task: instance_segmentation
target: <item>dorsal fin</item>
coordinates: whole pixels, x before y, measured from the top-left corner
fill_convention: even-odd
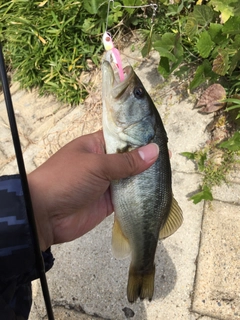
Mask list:
[[[160,231],[159,235],[159,239],[163,239],[168,237],[178,230],[177,229],[182,225],[183,219],[182,211],[174,197],[173,196],[169,215],[164,225]]]

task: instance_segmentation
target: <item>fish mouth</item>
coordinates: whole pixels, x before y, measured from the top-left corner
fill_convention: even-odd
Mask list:
[[[125,67],[123,70],[124,74],[124,80],[120,82],[120,78],[118,72],[114,72],[114,71],[109,61],[105,60],[104,60],[102,64],[102,74],[103,92],[103,96],[107,97],[107,96],[111,95],[112,97],[116,99],[120,97],[125,91],[128,87],[134,74],[132,67],[130,65]]]

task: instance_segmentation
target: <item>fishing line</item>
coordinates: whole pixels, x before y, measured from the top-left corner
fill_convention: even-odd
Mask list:
[[[54,320],[54,318],[48,287],[45,272],[45,267],[39,243],[37,232],[36,224],[34,216],[30,194],[24,162],[21,147],[17,126],[14,111],[10,92],[9,87],[4,59],[2,49],[1,42],[0,44],[0,77],[2,81],[2,86],[8,115],[12,137],[14,147],[19,171],[21,179],[22,187],[26,208],[27,215],[29,223],[31,228],[33,239],[34,250],[36,259],[36,264],[39,274],[44,299],[49,320]]]
[[[158,5],[154,3],[143,5],[135,6],[127,5],[123,5],[119,4],[115,6],[115,1],[113,0],[109,0],[108,2],[107,15],[106,20],[106,24],[105,31],[107,31],[108,24],[108,20],[110,8],[110,3],[114,4],[113,5],[113,9],[122,8],[127,8],[131,9],[144,8],[151,7],[153,11],[151,22],[153,23],[153,20],[156,15],[157,9],[158,9]]]
[[[106,21],[105,31],[103,35],[102,41],[105,49],[106,50],[105,59],[111,63],[111,61],[114,62],[115,67],[117,67],[120,81],[124,81],[124,72],[122,63],[121,56],[118,49],[116,48],[115,48],[110,32],[107,31],[108,27],[108,22],[110,7],[110,3],[112,3],[114,9],[119,8],[117,7],[124,8],[133,8],[131,9],[140,8],[144,8],[151,7],[153,11],[152,17],[151,19],[152,27],[151,25],[150,35],[152,34],[153,28],[153,21],[156,15],[156,12],[158,8],[158,5],[153,3],[139,6],[131,5],[123,5],[119,4],[115,6],[114,0],[109,0],[108,3]]]

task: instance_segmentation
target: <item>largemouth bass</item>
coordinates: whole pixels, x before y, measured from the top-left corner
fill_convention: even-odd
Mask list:
[[[150,168],[139,174],[128,178],[111,182],[111,191],[114,208],[114,222],[112,236],[112,247],[114,255],[118,258],[122,258],[131,254],[127,291],[127,297],[130,302],[146,298],[151,301],[154,290],[155,267],[154,260],[158,239],[166,238],[176,231],[182,223],[182,212],[172,194],[171,177],[171,170],[167,143],[168,138],[159,114],[151,99],[140,80],[130,66],[124,67],[124,81],[120,81],[118,74],[114,72],[109,61],[104,61],[102,65],[102,78],[103,85],[102,90],[103,98],[103,128],[106,150],[109,154],[129,151],[152,142],[157,143],[160,149],[160,154],[157,160]]]

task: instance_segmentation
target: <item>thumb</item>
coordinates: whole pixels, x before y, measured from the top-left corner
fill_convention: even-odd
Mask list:
[[[139,148],[132,151],[123,153],[115,154],[110,154],[106,156],[108,156],[108,160],[106,164],[106,170],[105,172],[109,180],[116,180],[124,178],[138,174],[149,168],[157,159],[159,154],[159,149],[158,144],[152,143],[145,146]]]

